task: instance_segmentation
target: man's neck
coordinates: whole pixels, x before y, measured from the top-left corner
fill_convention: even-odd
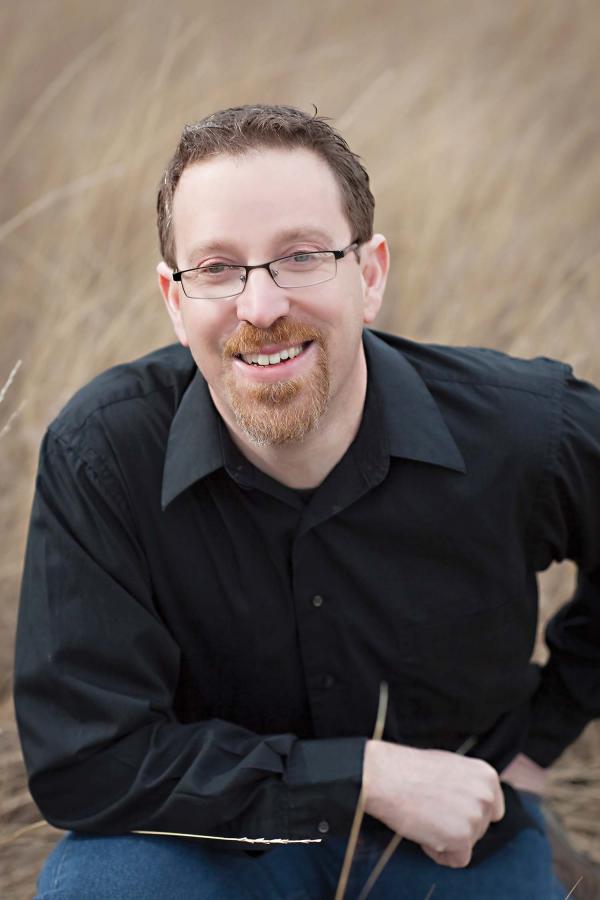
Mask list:
[[[367,380],[366,360],[361,354],[361,364],[351,382],[344,385],[337,396],[330,398],[329,406],[317,426],[300,441],[277,445],[258,445],[252,442],[239,427],[228,410],[221,409],[219,404],[213,399],[233,441],[243,455],[256,467],[281,483],[296,489],[305,489],[317,487],[342,458],[358,432],[362,416],[366,394]]]

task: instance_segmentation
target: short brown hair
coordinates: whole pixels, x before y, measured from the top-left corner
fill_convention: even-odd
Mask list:
[[[177,268],[172,225],[172,210],[174,194],[181,175],[187,166],[202,159],[218,155],[238,155],[259,147],[305,148],[313,151],[329,165],[340,186],[346,215],[353,230],[352,239],[360,243],[371,239],[373,231],[374,199],[369,186],[369,177],[358,156],[352,152],[343,137],[331,126],[326,118],[316,115],[309,115],[292,106],[246,105],[216,112],[197,122],[184,127],[179,144],[163,175],[157,198],[157,220],[161,253],[164,260],[172,268]]]

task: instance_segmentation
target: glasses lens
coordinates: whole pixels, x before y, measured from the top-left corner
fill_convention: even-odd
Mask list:
[[[330,252],[309,252],[300,253],[276,261],[270,267],[274,279],[278,286],[288,288],[309,286],[317,284],[333,279],[336,274],[336,260],[334,254]]]
[[[195,299],[221,299],[241,293],[244,286],[245,271],[243,267],[223,265],[211,265],[197,268],[182,274],[182,283],[187,297]]]

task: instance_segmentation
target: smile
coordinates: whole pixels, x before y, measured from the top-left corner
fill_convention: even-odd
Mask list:
[[[311,343],[310,340],[306,343],[289,347],[275,353],[269,354],[241,354],[236,357],[248,365],[261,366],[265,367],[279,364],[295,358],[302,354]]]

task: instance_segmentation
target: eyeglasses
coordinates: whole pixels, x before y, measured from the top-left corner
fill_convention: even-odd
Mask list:
[[[343,259],[349,252],[358,248],[358,243],[354,242],[341,250],[299,252],[258,265],[233,265],[218,263],[172,272],[173,281],[180,283],[186,296],[191,299],[222,300],[240,295],[244,290],[248,280],[249,273],[256,269],[266,269],[277,286],[290,289],[313,286],[334,279],[337,273],[337,261]]]

